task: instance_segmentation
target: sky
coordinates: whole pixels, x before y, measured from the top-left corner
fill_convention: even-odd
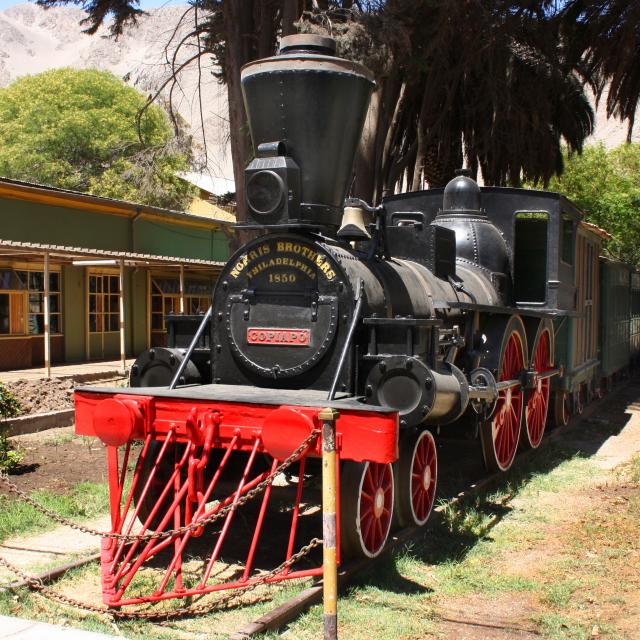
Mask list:
[[[169,5],[185,5],[187,4],[186,0],[141,0],[140,5],[142,9],[149,9]],[[19,4],[26,4],[28,0],[23,0],[22,2],[14,0],[0,0],[0,10],[3,10],[9,7]]]

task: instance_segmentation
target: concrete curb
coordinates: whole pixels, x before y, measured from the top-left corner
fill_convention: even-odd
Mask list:
[[[24,435],[38,432],[53,428],[71,426],[74,422],[74,408],[19,417],[0,420],[0,428],[8,427],[10,436]]]
[[[49,640],[109,640],[115,638],[123,638],[123,636],[114,636],[50,624],[8,616],[0,616],[0,639],[23,640],[41,640],[46,637]]]

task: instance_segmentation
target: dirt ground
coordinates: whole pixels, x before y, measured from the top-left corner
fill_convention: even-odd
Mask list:
[[[15,395],[20,405],[20,415],[31,415],[73,408],[74,404],[73,397],[73,390],[76,385],[101,385],[118,386],[124,383],[124,379],[118,378],[108,378],[102,381],[98,380],[91,382],[79,382],[72,377],[55,377],[50,379],[42,378],[34,380],[28,379],[22,379],[2,383],[5,387]]]
[[[55,378],[47,379],[43,378],[39,380],[20,380],[5,383],[4,386],[15,395],[19,402],[21,411],[20,415],[29,415],[65,409],[73,407],[73,393],[74,381],[69,378]]]
[[[23,491],[47,490],[63,494],[79,482],[107,482],[106,449],[97,438],[74,437],[73,426],[39,433],[13,437],[12,442],[25,454],[21,465],[10,479]],[[7,492],[0,483],[0,495]]]
[[[535,497],[537,518],[534,525],[522,526],[520,541],[500,548],[500,534],[495,536],[497,551],[492,563],[494,575],[526,585],[522,591],[500,590],[437,598],[434,614],[437,622],[434,636],[444,640],[506,640],[512,638],[562,638],[573,639],[602,638],[640,640],[640,477],[630,481],[628,463],[640,453],[640,407],[636,401],[640,393],[640,387],[636,381],[606,404],[599,407],[572,438],[578,455],[591,454],[592,476],[579,483],[567,483],[567,489],[558,492],[540,491]],[[510,513],[525,512],[531,505],[531,496],[511,500],[509,507]],[[605,440],[597,435],[605,426],[614,432]]]

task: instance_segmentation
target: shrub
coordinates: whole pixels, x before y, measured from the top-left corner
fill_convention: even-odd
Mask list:
[[[8,426],[5,424],[0,424],[0,471],[10,473],[18,467],[23,458],[23,453],[14,448],[8,437]],[[20,406],[18,401],[14,394],[9,391],[1,382],[0,384],[0,417],[5,418],[16,417],[20,412]]]

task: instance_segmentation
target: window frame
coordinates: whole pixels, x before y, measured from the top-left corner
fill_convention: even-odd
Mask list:
[[[149,298],[149,323],[151,333],[160,334],[167,334],[165,316],[172,314],[180,314],[179,276],[175,274],[170,274],[159,272],[151,272],[149,282],[150,291]],[[212,291],[213,285],[213,280],[195,277],[189,273],[189,277],[185,277],[184,314],[188,315],[205,314],[211,302],[211,295],[205,297],[199,293],[187,293],[190,282],[196,282],[208,285]],[[164,292],[159,284],[160,280],[177,282],[177,291]],[[157,309],[154,309],[154,300],[162,299]],[[192,310],[194,301],[200,309],[199,313]],[[156,322],[154,327],[154,318]],[[170,299],[171,303],[167,304]]]
[[[9,333],[0,333],[0,337],[6,338],[27,337],[39,337],[44,336],[44,267],[35,267],[29,263],[22,263],[18,265],[2,265],[0,269],[14,272],[17,281],[22,283],[23,287],[19,289],[0,289],[0,295],[9,295],[9,320],[10,326],[14,308],[21,319],[21,325],[20,330],[12,330],[11,325]],[[50,334],[52,336],[64,336],[63,312],[62,269],[57,265],[49,270],[50,285],[49,290],[49,304]],[[41,286],[33,286],[34,279],[31,274],[39,274],[41,278]],[[57,283],[53,288],[51,284],[57,277]],[[32,302],[36,305],[32,311],[31,306]],[[22,307],[22,311],[17,311],[16,307]],[[36,319],[41,316],[41,323]],[[43,330],[38,330],[39,325]],[[32,330],[34,326],[36,330]]]
[[[110,334],[117,334],[120,330],[120,313],[119,309],[120,283],[119,272],[114,270],[97,270],[89,269],[87,273],[86,285],[87,289],[87,336]],[[96,285],[92,291],[92,278],[96,278]],[[95,303],[92,311],[92,299]],[[112,289],[115,282],[115,293]],[[92,326],[92,315],[95,319]],[[99,288],[97,282],[100,282]]]

